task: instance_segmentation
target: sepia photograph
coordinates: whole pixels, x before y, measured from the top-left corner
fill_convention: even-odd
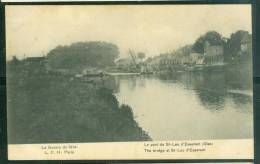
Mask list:
[[[252,43],[252,26],[251,5],[167,5],[41,5],[6,5],[6,60],[8,145],[83,143],[118,143],[169,141],[217,140],[253,140],[253,118]],[[149,153],[149,149],[144,149],[145,153]]]

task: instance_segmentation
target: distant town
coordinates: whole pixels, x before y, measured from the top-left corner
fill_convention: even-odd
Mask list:
[[[196,41],[193,45],[186,45],[177,50],[175,50],[169,53],[163,53],[158,56],[151,58],[147,58],[144,62],[142,53],[135,55],[130,55],[130,57],[117,60],[116,64],[119,69],[127,70],[129,68],[133,69],[134,66],[141,66],[141,72],[145,73],[149,73],[167,71],[171,72],[184,70],[188,71],[201,70],[205,68],[212,67],[224,66],[225,64],[246,63],[251,61],[252,57],[252,36],[249,32],[245,31],[238,31],[232,34],[230,38],[223,38],[218,32],[212,31],[203,35],[199,38]],[[131,51],[128,53],[133,54]]]
[[[49,52],[47,56],[37,57],[29,57],[19,60],[14,56],[11,62],[18,62],[35,67],[34,70],[37,71],[41,69],[59,74],[73,74],[78,77],[86,75],[102,75],[106,74],[111,75],[118,73],[125,74],[148,74],[184,71],[199,71],[205,69],[222,67],[228,64],[243,64],[250,63],[252,59],[252,35],[247,31],[240,30],[234,33],[228,38],[222,37],[217,31],[210,31],[201,36],[191,45],[186,45],[176,50],[170,51],[172,52],[162,53],[154,57],[146,57],[145,53],[141,52],[136,52],[130,49],[129,48],[128,57],[123,58],[119,58],[119,51],[117,46],[113,44],[105,42],[84,42],[74,43],[69,46],[59,46]]]

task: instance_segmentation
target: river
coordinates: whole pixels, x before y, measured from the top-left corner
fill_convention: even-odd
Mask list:
[[[142,128],[151,136],[153,140],[175,140],[198,139],[232,139],[253,138],[253,107],[252,86],[249,75],[235,73],[229,74],[224,71],[216,71],[214,72],[186,72],[164,75],[137,75],[115,76],[117,88],[114,94],[117,98],[120,104],[126,104],[132,107],[135,119]]]

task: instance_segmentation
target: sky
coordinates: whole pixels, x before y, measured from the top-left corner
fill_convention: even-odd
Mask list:
[[[144,52],[148,58],[167,52],[171,51],[187,44],[192,44],[200,36],[209,31],[215,30],[225,37],[229,37],[233,33],[238,30],[252,31],[251,18],[251,5],[80,5],[65,5],[61,6],[53,5],[45,5],[41,6],[35,5],[31,6],[27,5],[26,6],[20,5],[16,6],[8,5],[6,8],[6,48],[7,60],[12,58],[14,55],[21,59],[25,57],[41,56],[45,55],[52,49],[60,45],[69,45],[74,42],[89,41],[105,41],[113,43],[119,47],[120,53],[120,57],[126,57],[128,49],[132,49],[137,52]]]

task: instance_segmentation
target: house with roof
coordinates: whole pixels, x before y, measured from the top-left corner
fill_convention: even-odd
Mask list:
[[[205,58],[204,61],[205,59],[204,63],[208,65],[210,65],[223,64],[224,60],[224,47],[221,45],[211,45],[206,41],[204,48],[204,54],[203,54]]]
[[[242,37],[240,43],[240,50],[243,52],[247,52],[251,50],[252,48],[252,37],[249,33],[245,33]]]

